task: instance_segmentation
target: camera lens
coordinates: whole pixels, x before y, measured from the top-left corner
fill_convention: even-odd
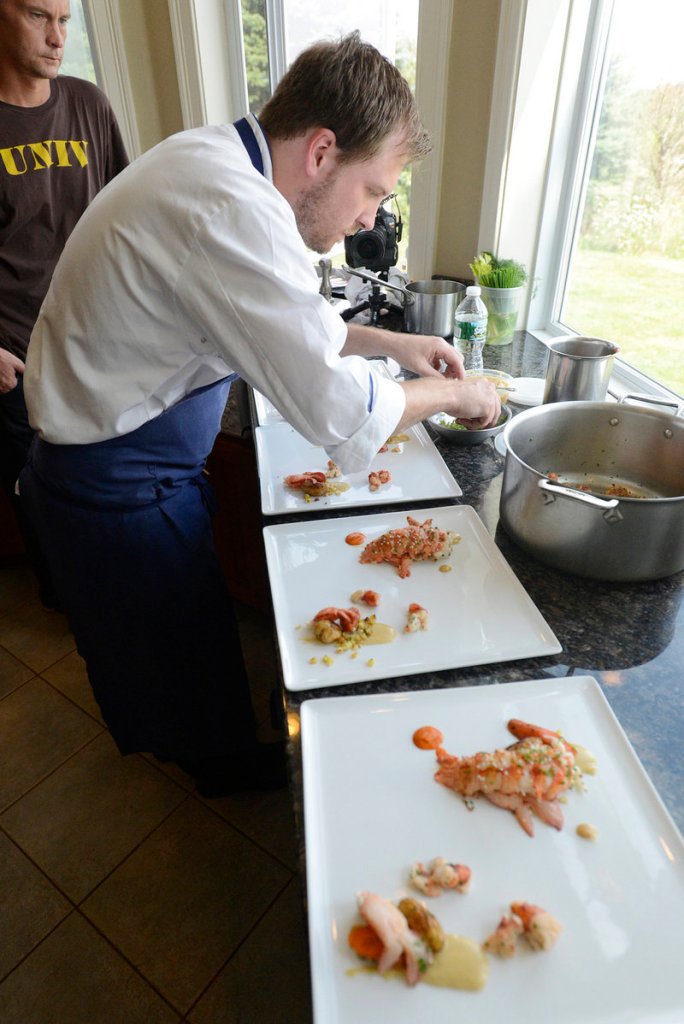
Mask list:
[[[398,254],[397,240],[401,239],[401,224],[387,211],[380,207],[376,215],[374,227],[369,230],[360,230],[354,235],[345,237],[345,254],[347,263],[352,267],[364,267],[369,270],[379,272],[387,271],[397,262]]]
[[[374,262],[383,258],[387,239],[384,229],[374,228],[374,229],[360,233],[356,239],[355,250],[357,257],[362,261],[362,265],[369,267]]]

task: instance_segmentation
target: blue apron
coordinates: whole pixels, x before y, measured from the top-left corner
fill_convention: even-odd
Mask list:
[[[218,433],[233,376],[193,392],[170,409],[126,435],[89,445],[53,445],[36,438],[20,480],[21,500],[45,548],[59,600],[67,616],[104,718],[121,752],[150,751],[170,760],[216,757],[253,746],[257,735],[231,598],[213,546],[211,527],[212,493],[204,467]],[[241,135],[252,130],[246,121],[237,125]]]

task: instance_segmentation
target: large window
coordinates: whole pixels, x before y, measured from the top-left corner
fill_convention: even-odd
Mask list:
[[[649,0],[646,17],[642,0],[617,0],[612,11],[605,58],[607,73],[598,108],[597,127],[576,240],[561,304],[560,320],[578,332],[617,340],[625,360],[684,396],[684,59],[681,52],[684,35],[684,6],[674,0]]]
[[[81,0],[70,0],[71,17],[69,23],[64,57],[61,68],[62,73],[76,77],[85,79],[97,84],[97,80],[90,41],[88,36],[86,20]]]
[[[528,328],[544,339],[567,332],[609,338],[621,346],[610,390],[617,395],[632,391],[684,396],[684,64],[681,55],[684,9],[677,0],[654,0],[645,8],[634,0],[527,0],[525,5],[503,0],[493,110],[509,137],[505,153],[490,144],[487,169],[492,181],[481,224],[482,241],[492,241],[531,265],[535,287],[529,298]]]
[[[318,0],[241,0],[243,33],[247,86],[250,110],[257,114],[287,67],[303,49],[319,39],[333,39],[356,29],[360,31],[363,39],[373,44],[396,65],[410,84],[415,88],[416,58],[419,0],[378,0],[371,4],[364,0],[348,0],[342,5],[325,6]],[[398,265],[404,264],[409,237],[409,220],[411,171],[408,167],[401,175],[397,189],[397,203],[404,224]]]

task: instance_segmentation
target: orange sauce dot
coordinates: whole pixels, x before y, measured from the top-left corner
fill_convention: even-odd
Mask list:
[[[426,750],[436,749],[442,745],[443,735],[440,730],[432,726],[423,726],[415,731],[413,735],[413,742],[418,748]]]
[[[360,545],[364,543],[366,538],[364,534],[359,532],[355,532],[348,534],[345,538],[345,542],[350,545],[355,546]]]

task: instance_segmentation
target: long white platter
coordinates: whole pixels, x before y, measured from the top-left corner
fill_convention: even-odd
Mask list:
[[[322,448],[313,446],[288,424],[281,422],[255,428],[254,432],[260,484],[262,510],[265,515],[301,513],[307,514],[341,508],[394,504],[458,497],[462,492],[426,430],[420,423],[402,433],[408,439],[390,444],[387,451],[376,456],[367,471],[349,474],[341,478],[350,488],[341,493],[317,498],[308,498],[301,492],[287,487],[283,481],[286,476],[314,470],[326,472],[328,457]],[[392,480],[375,491],[370,490],[368,477],[370,470],[387,469]]]
[[[476,512],[469,506],[445,506],[405,512],[390,512],[336,519],[298,521],[265,527],[264,538],[285,687],[297,690],[363,682],[430,671],[554,654],[561,650],[561,645],[501,554]],[[361,531],[369,542],[389,530],[406,526],[408,513],[422,522],[430,518],[438,528],[456,532],[462,538],[449,555],[450,572],[441,572],[439,562],[414,562],[410,577],[402,580],[393,565],[360,564],[361,548],[344,543],[349,532]],[[392,643],[362,647],[357,657],[306,640],[306,626],[320,610],[329,606],[350,607],[353,591],[371,589],[381,594],[381,603],[375,611],[377,619],[398,631]],[[410,634],[403,632],[409,604],[416,602],[429,611],[429,630]]]
[[[304,701],[301,714],[309,926],[315,1024],[413,1024],[417,1021],[475,1021],[479,1024],[522,1021],[531,1024],[675,1024],[684,1020],[684,973],[682,969],[682,923],[684,919],[684,843],[597,684],[591,677],[545,679],[489,686]],[[564,927],[555,949],[539,954],[522,948],[511,961],[490,958],[486,988],[476,992],[440,989],[356,971],[361,963],[347,945],[348,930],[357,921],[355,893],[365,889],[395,901],[412,892],[406,885],[409,865],[439,856],[471,866],[473,874],[469,893],[448,892],[428,903],[446,930],[483,942],[512,901],[522,900],[545,907]],[[597,774],[586,777],[586,792],[568,794],[563,831],[558,832],[535,819],[535,837],[526,836],[511,814],[478,799],[470,813],[458,795],[434,782],[435,753],[416,749],[411,738],[415,728],[431,723],[443,732],[445,749],[460,756],[507,745],[513,739],[505,726],[511,716],[545,726],[590,749],[597,758]],[[595,842],[580,838],[575,830],[579,823],[592,823],[598,830]]]

